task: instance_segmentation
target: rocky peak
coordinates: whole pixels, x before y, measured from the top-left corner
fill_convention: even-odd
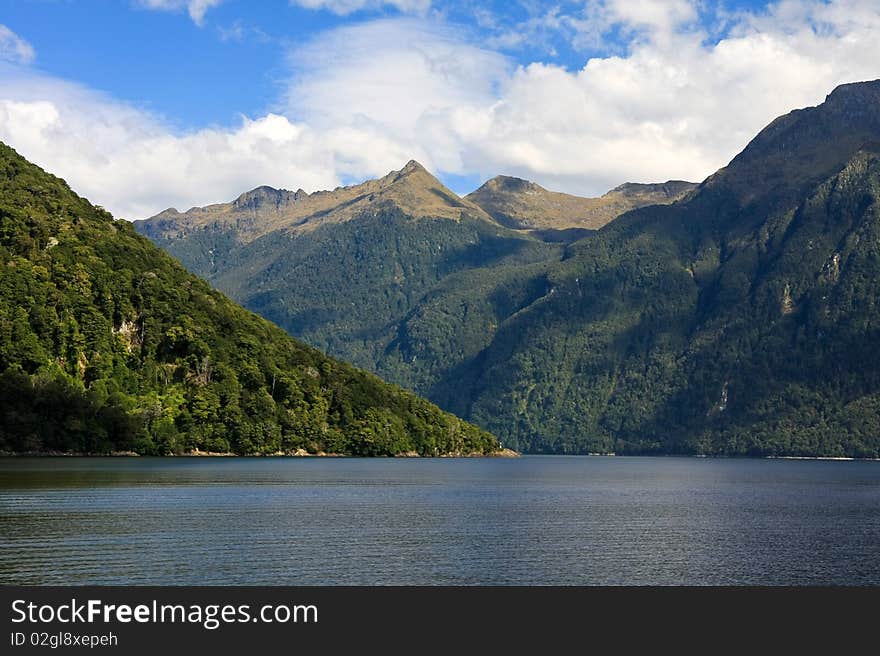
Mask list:
[[[535,183],[527,180],[511,176],[499,175],[487,181],[481,188],[496,192],[510,192],[508,193],[544,191],[544,189]]]
[[[621,184],[605,194],[605,196],[616,194],[629,198],[634,198],[646,195],[652,195],[658,203],[663,198],[674,200],[680,199],[685,194],[695,188],[697,185],[691,182],[679,180],[671,180],[661,183],[635,183],[629,182]]]
[[[166,229],[172,217],[174,233],[212,225],[228,227],[235,231],[236,239],[245,243],[269,232],[284,230],[294,233],[301,233],[325,224],[342,222],[389,211],[396,211],[414,219],[423,218],[461,220],[465,217],[494,222],[481,208],[457,196],[415,160],[410,160],[402,169],[391,172],[381,178],[331,190],[308,193],[301,189],[294,192],[262,185],[242,194],[232,202],[191,209],[187,213],[170,215],[166,213],[135,223],[142,232],[152,234]]]
[[[296,196],[301,193],[306,194],[301,190],[295,193],[281,189],[277,189],[264,185],[242,194],[233,202],[233,207],[237,209],[251,209],[256,210],[268,206],[278,207],[291,201],[297,199]]]
[[[732,194],[741,206],[772,197],[774,204],[787,204],[801,195],[806,187],[837,172],[865,145],[880,140],[880,80],[840,85],[818,106],[793,111],[776,119],[760,132],[730,164],[707,180],[710,189],[720,189]]]
[[[410,160],[404,167],[397,171],[392,171],[382,179],[388,184],[392,184],[403,180],[414,179],[424,181],[431,181],[436,179],[425,167],[415,160]],[[368,182],[364,184],[369,184],[369,180]]]
[[[875,121],[880,117],[880,80],[843,84],[838,86],[827,96],[824,105],[830,111],[853,118],[868,117]]]
[[[401,174],[408,174],[416,172],[423,172],[427,173],[427,169],[414,159],[410,159],[407,163],[399,172]]]
[[[178,209],[174,207],[170,207],[162,211],[157,214],[156,217],[170,218],[175,217],[181,215]]]

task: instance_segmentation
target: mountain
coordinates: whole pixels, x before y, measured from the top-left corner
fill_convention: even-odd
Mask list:
[[[458,219],[411,216],[395,204],[305,233],[267,232],[243,246],[224,224],[204,225],[180,237],[157,230],[158,218],[137,226],[221,289],[313,345],[375,371],[496,433],[506,445],[526,451],[565,453],[610,452],[880,457],[880,366],[874,350],[880,333],[880,145],[880,81],[839,86],[820,106],[795,111],[772,122],[729,164],[673,203],[635,208],[574,242],[547,243],[538,230],[519,229],[489,204]],[[462,201],[480,206],[472,195]]]
[[[397,211],[413,219],[444,219],[457,222],[472,219],[494,222],[481,208],[458,197],[444,186],[417,162],[412,160],[401,171],[394,171],[380,179],[368,181],[362,184],[309,194],[302,190],[294,192],[263,186],[242,194],[233,202],[193,208],[182,214],[172,207],[144,222],[136,222],[143,232],[156,242],[171,242],[207,231],[215,232],[222,231],[237,244],[246,244],[270,233],[283,233],[288,236],[305,234],[322,227],[340,224],[368,216],[381,216]]]
[[[423,394],[487,346],[496,326],[548,291],[541,272],[564,255],[564,243],[581,229],[567,230],[557,221],[557,229],[516,229],[504,225],[474,202],[458,197],[413,160],[402,169],[363,184],[310,194],[260,187],[231,202],[181,212],[171,208],[134,227],[228,295],[312,345]],[[637,191],[651,185],[625,185],[631,203],[668,193]]]
[[[434,399],[497,431],[504,440],[528,449],[562,452],[594,451],[876,457],[880,454],[880,366],[876,355],[880,313],[880,81],[840,86],[820,106],[796,111],[772,122],[729,165],[708,179],[682,203],[638,209],[619,218],[591,237],[569,246],[564,259],[547,270],[550,291],[500,327],[490,345],[434,390]]]
[[[524,279],[562,256],[562,246],[504,227],[477,206],[456,196],[418,164],[411,161],[404,169],[361,185],[305,195],[262,188],[245,194],[232,203],[192,209],[184,214],[167,211],[146,221],[135,222],[136,229],[239,302],[312,345],[421,393],[453,368],[485,347],[495,325],[546,291],[540,283],[524,283]]]
[[[498,450],[497,440],[489,434],[442,411],[423,399],[293,340],[279,328],[232,303],[134,231],[130,223],[119,221],[71,191],[64,181],[51,176],[0,143],[0,451],[68,451],[91,452],[132,451],[149,454],[181,453],[195,450],[243,453],[318,452],[382,455],[415,452],[425,455],[487,453]],[[259,192],[243,202],[263,206],[276,195]]]
[[[500,223],[511,228],[535,230],[565,230],[578,229],[597,230],[625,212],[647,205],[668,204],[680,200],[698,186],[694,183],[673,180],[664,183],[650,184],[625,183],[597,198],[586,198],[548,190],[532,182],[509,176],[496,176],[464,198],[482,209]]]

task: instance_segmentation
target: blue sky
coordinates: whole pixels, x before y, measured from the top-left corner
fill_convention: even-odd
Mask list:
[[[495,173],[519,175],[571,193],[596,194],[627,180],[701,179],[729,160],[764,125],[781,112],[820,101],[837,83],[880,76],[880,4],[873,0],[729,0],[585,0],[485,2],[383,0],[0,0],[0,138],[122,216],[136,219],[164,208],[222,201],[258,184],[315,190],[381,175],[415,157],[455,190],[464,193]]]

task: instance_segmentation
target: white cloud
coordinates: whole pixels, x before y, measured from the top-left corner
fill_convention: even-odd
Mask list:
[[[220,4],[224,0],[139,0],[140,4],[147,9],[166,11],[181,11],[186,10],[193,21],[200,27],[203,23],[207,10]]]
[[[497,101],[496,90],[510,75],[512,68],[506,58],[463,42],[452,29],[433,26],[413,18],[376,21],[340,29],[320,37],[291,54],[291,68],[298,72],[287,91],[285,113],[321,130],[332,133],[342,127],[368,137],[398,144],[396,149],[423,160],[426,166],[435,166],[445,170],[456,170],[462,166],[459,139],[447,129],[452,124],[480,114]],[[378,173],[391,162],[383,162],[374,172]]]
[[[425,14],[432,4],[431,0],[290,0],[290,4],[309,9],[316,10],[320,9],[329,11],[338,15],[346,15],[363,10],[373,10],[385,7],[392,7],[404,13]]]
[[[558,190],[595,195],[625,181],[700,180],[728,162],[769,120],[796,107],[818,104],[839,83],[880,77],[880,7],[870,0],[786,0],[761,15],[733,15],[729,35],[716,43],[708,41],[685,9],[668,20],[652,13],[655,3],[643,2],[644,12],[627,18],[638,35],[625,54],[592,59],[577,72],[541,62],[518,68],[502,55],[478,46],[450,25],[414,19],[372,21],[327,32],[290,53],[291,81],[273,114],[243,119],[238,126],[178,133],[153,116],[90,91],[10,65],[0,66],[0,138],[40,165],[67,179],[76,190],[125,218],[141,218],[172,205],[181,209],[226,200],[260,184],[310,191],[383,174],[415,157],[435,171],[461,175],[517,174]]]
[[[31,44],[19,36],[3,24],[0,24],[0,61],[6,61],[19,64],[29,64],[35,57],[35,52]]]
[[[476,20],[492,33],[486,43],[504,49],[513,49],[528,46],[533,48],[537,45],[551,51],[551,57],[555,57],[553,43],[560,38],[578,50],[609,51],[621,47],[616,39],[609,39],[607,34],[615,28],[631,43],[648,39],[667,42],[676,31],[684,28],[693,29],[708,4],[699,0],[579,0],[564,0],[559,4],[523,3],[530,17],[513,24],[486,18],[485,11],[474,10]],[[712,13],[723,13],[723,9],[709,4]]]
[[[607,0],[604,4],[610,21],[616,23],[621,23],[637,28],[645,28],[667,34],[671,32],[676,28],[697,18],[696,0]]]
[[[68,83],[0,68],[0,140],[15,147],[22,155],[67,180],[76,191],[124,218],[144,218],[167,206],[186,208],[232,198],[242,191],[263,184],[278,186],[301,186],[311,190],[338,186],[336,152],[342,149],[339,143],[327,141],[308,127],[292,123],[286,117],[270,114],[256,120],[245,119],[234,129],[206,129],[178,136],[154,117],[96,93]]]
[[[355,131],[368,126],[373,133],[440,170],[458,174],[515,174],[575,193],[600,193],[626,180],[702,179],[728,162],[768,121],[794,108],[818,103],[839,83],[880,77],[880,6],[868,0],[826,2],[787,0],[764,15],[736,16],[731,36],[712,44],[696,22],[695,3],[682,0],[676,2],[608,0],[594,5],[606,27],[620,25],[637,36],[626,55],[591,59],[579,72],[539,63],[512,69],[495,53],[476,48],[451,31],[416,21],[382,21],[325,34],[292,57],[293,70],[304,71],[291,84],[286,112],[311,125],[344,125]]]

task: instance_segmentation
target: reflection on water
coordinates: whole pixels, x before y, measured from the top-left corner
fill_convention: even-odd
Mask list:
[[[50,584],[880,584],[880,463],[666,458],[528,457],[516,459],[112,458],[0,459],[0,583]]]

